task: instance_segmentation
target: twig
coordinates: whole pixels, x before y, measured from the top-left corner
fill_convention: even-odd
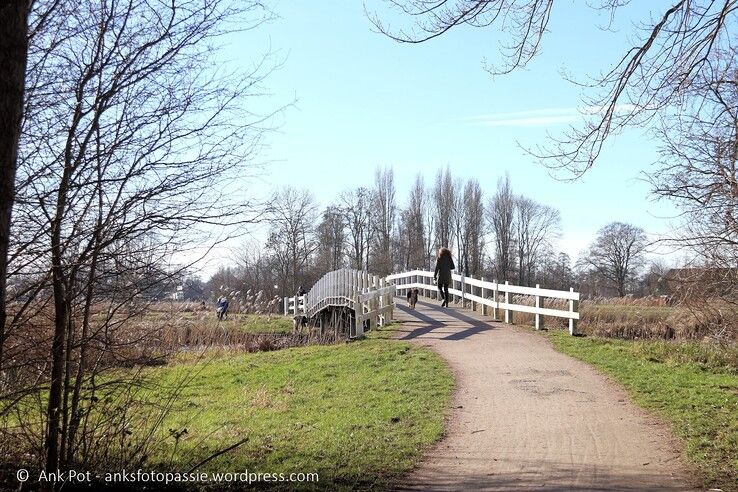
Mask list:
[[[200,462],[190,469],[187,473],[192,473],[200,467],[205,464],[221,455],[222,455],[240,446],[249,440],[245,437],[244,439],[234,444],[229,447],[219,451],[213,454],[207,458]]]

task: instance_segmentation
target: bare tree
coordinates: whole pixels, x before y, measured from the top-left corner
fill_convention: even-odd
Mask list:
[[[677,116],[663,119],[659,130],[662,142],[660,167],[649,176],[656,195],[675,202],[682,212],[680,225],[671,241],[675,246],[686,248],[695,263],[703,267],[722,270],[726,275],[738,266],[738,90],[736,49],[714,54],[711,60],[711,74],[699,73],[691,83],[691,98],[684,102],[685,106],[699,97],[699,108],[685,107]],[[724,285],[719,290],[725,301],[734,302],[736,289],[724,287],[735,283],[715,275],[708,277]],[[702,283],[709,283],[706,277]]]
[[[350,238],[350,259],[352,267],[356,269],[368,268],[369,254],[369,247],[373,240],[373,223],[371,207],[371,192],[367,189],[362,187],[357,189],[343,192],[340,197],[341,206],[348,230]]]
[[[436,215],[432,205],[434,201],[433,193],[432,189],[426,189],[425,194],[425,201],[426,205],[424,209],[423,217],[423,221],[425,233],[425,246],[424,250],[425,256],[425,269],[432,269],[436,256],[435,243],[434,243],[437,232],[437,226]]]
[[[332,205],[327,207],[323,212],[321,221],[317,228],[317,238],[318,244],[317,251],[316,266],[318,270],[318,276],[322,276],[325,272],[336,270],[344,267],[346,255],[346,236],[345,223],[342,211],[336,206]]]
[[[483,193],[479,182],[475,179],[469,179],[464,187],[462,204],[464,219],[460,230],[460,234],[462,247],[458,253],[461,258],[463,255],[463,270],[466,275],[477,276],[481,273],[483,260],[484,242],[484,214]]]
[[[536,282],[546,286],[548,288],[560,290],[567,290],[574,285],[574,278],[569,255],[563,252],[556,252],[551,248],[544,244],[538,263],[540,272],[540,276],[536,276]]]
[[[416,268],[421,269],[425,268],[427,264],[425,218],[427,203],[427,195],[422,175],[418,174],[411,190],[407,207],[402,211],[400,232],[404,239],[404,261],[401,263],[403,268],[413,269]]]
[[[375,228],[375,246],[372,252],[373,259],[372,270],[381,275],[386,275],[392,272],[393,267],[392,254],[392,243],[396,218],[396,204],[394,178],[394,172],[392,168],[378,168],[375,172],[375,182],[372,197],[373,223]]]
[[[439,169],[433,190],[433,202],[434,218],[436,233],[435,238],[436,242],[435,247],[451,247],[454,236],[454,223],[453,219],[455,200],[454,185],[449,166],[444,169]]]
[[[643,263],[647,245],[647,239],[644,230],[632,225],[619,222],[613,222],[600,229],[596,238],[586,254],[580,260],[582,264],[593,270],[611,283],[619,296],[624,296],[627,292],[629,286],[635,279]]]
[[[518,285],[530,286],[534,284],[535,269],[538,263],[539,256],[547,247],[552,247],[552,241],[558,237],[560,230],[560,215],[559,211],[551,207],[543,205],[523,196],[518,196],[515,201],[515,216],[514,225],[517,250],[518,268]]]
[[[456,267],[457,271],[464,272],[466,269],[465,261],[466,257],[466,244],[464,235],[464,231],[467,220],[465,213],[463,190],[463,182],[460,177],[452,180],[452,190],[450,202],[451,236],[451,247],[456,249],[456,258],[457,256]]]
[[[498,180],[496,193],[490,200],[487,207],[487,219],[490,229],[494,236],[494,270],[498,280],[503,281],[511,279],[514,269],[515,256],[514,247],[514,232],[513,225],[515,217],[515,199],[508,174]]]
[[[250,26],[261,23],[262,14],[249,22],[247,11],[262,12],[255,2],[234,8],[223,0],[203,4],[185,0],[163,6],[153,2],[38,2],[46,8],[32,13],[24,116],[16,184],[17,202],[13,222],[23,224],[23,233],[13,237],[11,281],[26,286],[13,298],[16,307],[7,334],[24,338],[50,304],[53,312],[53,339],[38,342],[51,353],[41,364],[36,357],[24,365],[17,356],[13,372],[24,375],[10,391],[27,391],[39,382],[49,389],[45,415],[44,464],[48,471],[69,468],[81,453],[98,452],[89,442],[101,436],[86,426],[93,403],[82,391],[139,339],[121,335],[127,320],[138,312],[136,299],[167,288],[185,267],[175,265],[174,255],[186,252],[187,245],[207,238],[206,228],[244,222],[249,204],[232,200],[218,185],[227,172],[247,171],[261,135],[263,118],[246,112],[242,105],[263,77],[262,70],[221,76],[210,72],[210,59],[235,16]]]
[[[242,245],[238,250],[236,260],[239,269],[240,283],[239,289],[243,291],[251,290],[255,292],[262,291],[273,292],[274,286],[279,284],[279,268],[275,257],[267,250],[265,250],[260,242],[253,241]],[[214,284],[220,285],[216,278]],[[209,281],[213,283],[213,277]]]
[[[316,204],[308,190],[300,190],[290,187],[284,187],[276,193],[271,201],[272,205],[268,213],[268,221],[270,229],[267,245],[267,249],[272,252],[279,266],[281,285],[282,292],[292,295],[297,291],[298,286],[309,279],[308,270],[311,258],[318,246],[315,236],[315,224]]]

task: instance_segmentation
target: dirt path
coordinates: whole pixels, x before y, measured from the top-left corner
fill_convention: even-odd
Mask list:
[[[667,429],[629,401],[623,391],[589,366],[555,351],[545,338],[526,329],[490,321],[468,310],[439,308],[435,303],[420,302],[416,311],[409,311],[399,299],[397,318],[403,321],[398,336],[433,348],[449,362],[457,380],[457,388],[447,436],[432,449],[418,468],[403,481],[402,490],[506,490],[524,488],[546,490],[696,490],[689,486],[676,444]]]

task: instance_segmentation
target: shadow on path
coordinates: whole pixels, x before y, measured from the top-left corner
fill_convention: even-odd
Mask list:
[[[481,332],[494,329],[492,324],[465,314],[454,308],[442,308],[438,305],[425,301],[419,300],[415,310],[411,309],[398,301],[397,308],[413,320],[421,323],[425,326],[413,330],[401,339],[411,339],[426,335],[439,328],[447,327],[458,331],[440,338],[444,340],[461,340]]]
[[[398,303],[396,307],[404,313],[411,317],[416,319],[424,324],[425,326],[415,329],[403,337],[401,339],[412,339],[429,333],[435,329],[446,326],[444,323],[424,314],[418,310],[413,310],[406,306]]]

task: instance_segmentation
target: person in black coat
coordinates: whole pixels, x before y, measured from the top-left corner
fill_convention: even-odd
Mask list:
[[[455,267],[450,250],[445,247],[441,247],[438,252],[434,275],[434,279],[437,283],[442,300],[441,307],[448,307],[449,293],[449,285],[452,281],[452,271]]]

